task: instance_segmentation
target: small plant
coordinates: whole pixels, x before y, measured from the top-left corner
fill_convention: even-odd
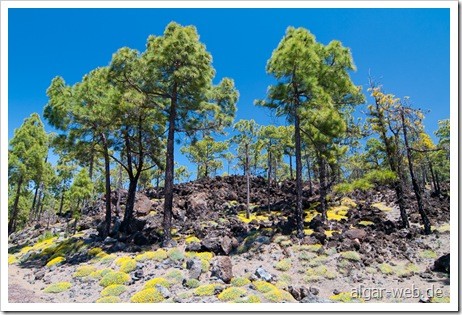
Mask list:
[[[293,301],[294,299],[291,294],[283,290],[279,289],[276,288],[276,289],[270,291],[264,294],[264,297],[269,301],[277,303],[285,301]]]
[[[93,247],[95,248],[91,248],[88,252],[89,255],[92,256],[96,256],[102,252],[103,252],[102,248],[98,247]]]
[[[287,271],[291,268],[292,264],[290,259],[282,259],[274,265],[274,267],[276,270],[283,271]]]
[[[138,292],[131,297],[130,301],[133,303],[158,303],[163,301],[164,299],[163,295],[156,289],[154,288],[149,288]]]
[[[241,287],[246,285],[250,283],[250,280],[248,278],[240,277],[234,278],[233,277],[231,281],[231,285],[232,285],[236,287]]]
[[[379,203],[375,203],[371,205],[373,207],[379,210],[384,211],[386,212],[391,211],[394,209],[392,208],[387,206],[383,203],[381,202],[377,202]]]
[[[444,296],[446,297],[431,297],[430,299],[431,303],[450,303],[450,297],[448,296]]]
[[[17,260],[16,256],[12,255],[9,254],[8,257],[8,264],[13,264],[17,262]]]
[[[177,248],[171,248],[167,253],[168,258],[169,258],[173,261],[180,261],[184,259],[184,253],[180,250]]]
[[[115,284],[114,285],[110,285],[104,288],[101,292],[101,296],[105,297],[106,296],[118,296],[127,290],[126,286],[125,285]]]
[[[168,258],[166,250],[160,249],[159,249],[155,251],[148,251],[144,253],[137,255],[135,258],[136,261],[144,261],[149,260],[162,261]]]
[[[333,301],[346,303],[351,302],[352,302],[353,297],[351,293],[349,292],[341,292],[338,294],[330,296],[330,298],[329,299]]]
[[[125,284],[125,283],[130,281],[130,277],[127,273],[118,271],[112,271],[103,276],[99,283],[101,286],[106,287],[110,285],[119,284]]]
[[[242,288],[230,287],[221,292],[218,296],[218,299],[222,301],[232,301],[237,299],[245,295],[247,292],[246,290]]]
[[[109,255],[104,252],[100,252],[102,253],[96,254],[98,255],[94,258],[98,259],[99,257],[99,262],[102,264],[109,264],[114,261],[117,257],[115,254],[109,254]]]
[[[181,271],[177,270],[173,270],[171,271],[165,275],[165,278],[169,280],[174,283],[180,283],[183,279],[183,274]]]
[[[97,270],[95,271],[90,274],[89,277],[95,279],[100,279],[104,277],[106,275],[111,272],[113,272],[113,270],[109,268],[103,268],[105,269]]]
[[[253,283],[257,291],[264,293],[268,292],[272,290],[277,290],[278,288],[272,284],[262,280],[258,280],[254,282]]]
[[[120,303],[121,301],[119,297],[117,296],[105,296],[96,300],[96,303]]]
[[[72,286],[70,282],[59,282],[57,283],[52,284],[43,290],[46,293],[58,293],[63,292],[67,290]]]
[[[146,282],[144,286],[144,289],[153,288],[157,285],[164,286],[162,287],[168,288],[172,285],[169,281],[164,278],[158,277],[156,277]]]
[[[214,295],[215,292],[216,284],[205,284],[207,285],[202,285],[198,287],[194,290],[194,294],[198,296],[209,296]]]
[[[360,254],[355,251],[344,251],[346,252],[341,252],[340,255],[343,258],[352,261],[360,261],[361,259]]]
[[[255,295],[250,295],[248,296],[247,296],[237,299],[232,302],[236,303],[261,303],[261,300],[259,296]]]
[[[317,254],[310,252],[301,252],[299,255],[299,259],[302,260],[310,261],[311,260],[317,257]]]
[[[46,265],[46,267],[50,268],[51,267],[62,264],[65,260],[65,258],[61,256],[55,258],[50,260]]]
[[[313,244],[311,245],[301,245],[300,248],[301,251],[305,251],[317,253],[322,249],[322,245],[320,244]]]
[[[132,259],[130,259],[125,261],[120,265],[120,269],[119,270],[123,272],[128,273],[135,270],[137,265],[136,260]]]
[[[195,243],[200,243],[200,239],[194,236],[190,236],[186,238],[185,241],[186,244]]]
[[[57,235],[55,235],[50,231],[45,231],[44,234],[43,234],[36,240],[39,242],[41,242],[52,239]]]
[[[383,263],[378,265],[378,270],[379,268],[380,272],[386,275],[389,275],[394,273],[393,267],[387,263]]]
[[[347,197],[343,197],[340,202],[340,205],[349,207],[350,208],[355,208],[357,206],[356,202],[352,200],[353,199]]]
[[[200,259],[204,259],[205,260],[210,261],[213,257],[214,256],[212,252],[201,252],[196,254]]]
[[[199,287],[200,285],[200,281],[196,279],[192,278],[190,279],[189,279],[185,282],[185,286],[192,289],[195,288]]]
[[[312,267],[321,266],[319,265],[324,265],[327,261],[328,260],[327,256],[326,256],[322,255],[324,256],[319,256],[314,258],[314,259],[308,261],[308,265]]]
[[[426,259],[433,259],[437,258],[437,254],[434,251],[430,250],[424,250],[419,253],[420,257]]]
[[[82,278],[88,276],[97,270],[97,268],[93,266],[88,265],[84,265],[77,268],[75,273],[73,275],[74,278]]]

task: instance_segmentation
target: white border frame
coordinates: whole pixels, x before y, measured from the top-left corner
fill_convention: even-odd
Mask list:
[[[459,290],[458,275],[458,225],[459,221],[458,208],[458,71],[458,1],[264,1],[158,1],[154,2],[144,1],[14,1],[5,0],[0,2],[1,50],[1,95],[0,121],[1,125],[0,147],[1,153],[0,164],[1,168],[0,177],[1,188],[0,197],[2,207],[1,216],[2,227],[0,231],[1,235],[1,311],[164,311],[275,311],[279,312],[298,311],[458,311],[458,294]],[[48,303],[8,303],[8,255],[7,248],[8,232],[6,226],[8,212],[6,206],[8,198],[7,188],[8,150],[8,8],[196,8],[446,8],[450,9],[450,95],[451,137],[451,219],[452,226],[450,234],[451,264],[451,277],[453,281],[451,285],[450,303],[444,304],[401,303],[327,304],[302,304],[292,303],[282,304],[274,303],[252,304],[188,303],[180,304],[128,304],[62,303],[58,304]]]

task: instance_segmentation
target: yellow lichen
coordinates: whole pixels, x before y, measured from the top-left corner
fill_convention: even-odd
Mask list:
[[[138,292],[131,297],[130,301],[133,303],[157,303],[161,302],[165,299],[164,298],[160,292],[157,289],[153,288],[149,288]]]
[[[44,290],[45,293],[58,293],[63,292],[67,290],[72,286],[70,282],[58,282],[60,283],[56,283],[52,284],[46,288]]]

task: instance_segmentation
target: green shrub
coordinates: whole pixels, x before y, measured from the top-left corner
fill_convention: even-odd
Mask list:
[[[169,258],[173,261],[180,261],[184,259],[184,253],[180,250],[177,248],[171,248],[167,253],[168,258]]]
[[[97,270],[97,268],[93,266],[89,265],[84,265],[77,268],[75,273],[73,275],[74,278],[80,278],[88,276]]]
[[[161,302],[165,299],[164,298],[160,292],[157,289],[153,288],[148,288],[136,293],[131,297],[130,301],[133,303],[157,303]]]
[[[282,259],[274,265],[274,267],[276,270],[283,271],[288,271],[292,266],[291,260],[289,259]]]
[[[378,265],[378,270],[379,268],[380,272],[386,275],[389,275],[394,273],[393,267],[387,263],[383,263]]]
[[[250,283],[250,280],[248,278],[240,277],[235,278],[237,277],[231,279],[231,285],[236,286],[234,287],[239,287],[244,286]]]
[[[321,266],[319,265],[324,265],[327,261],[328,260],[327,256],[322,255],[324,256],[319,256],[309,261],[308,260],[308,265],[312,267]]]
[[[117,296],[105,296],[96,300],[96,303],[120,303],[121,301],[119,297]]]
[[[272,290],[278,289],[277,287],[272,284],[262,280],[256,280],[258,281],[254,281],[253,284],[255,287],[257,291],[264,293],[268,292]]]
[[[113,284],[115,285],[110,285],[104,288],[101,292],[101,296],[105,297],[106,296],[118,296],[127,290],[126,286],[125,285],[117,284]]]
[[[116,259],[117,256],[114,254],[109,254],[109,255],[103,252],[97,254],[95,258],[100,258],[99,261],[102,264],[108,264],[112,262]]]
[[[294,299],[291,294],[283,290],[279,289],[276,288],[276,289],[270,291],[264,294],[264,297],[268,300],[272,302],[279,303],[285,301],[294,301]]]
[[[159,249],[155,251],[148,251],[144,253],[140,254],[135,257],[135,260],[140,261],[153,260],[157,261],[161,261],[165,260],[168,256],[166,251],[162,249]]]
[[[322,249],[322,245],[320,244],[314,244],[310,245],[301,245],[300,248],[301,251],[306,251],[310,252],[319,253]]]
[[[312,252],[301,252],[299,255],[299,259],[301,260],[305,260],[309,261],[317,257],[317,254],[316,254]]]
[[[343,258],[352,261],[360,261],[361,259],[360,254],[355,251],[344,251],[346,252],[341,252],[340,255]]]
[[[120,266],[120,268],[119,270],[123,272],[128,273],[135,270],[136,268],[136,260],[132,259],[124,261]]]
[[[52,284],[46,288],[44,290],[45,293],[58,293],[63,292],[67,290],[72,286],[70,282],[58,282],[60,283],[56,283]]]
[[[185,282],[185,286],[192,289],[195,288],[199,287],[200,285],[200,281],[196,279],[192,278],[190,279],[189,279]]]
[[[62,264],[66,259],[63,257],[60,256],[50,260],[46,265],[46,267],[50,268],[50,267]]]
[[[90,273],[89,277],[92,278],[96,279],[100,279],[104,277],[106,275],[111,272],[113,272],[113,270],[109,268],[104,268],[104,269],[93,271],[95,272]]]
[[[96,247],[92,248],[88,251],[88,253],[90,256],[95,256],[101,253],[102,252],[103,252],[102,248]]]
[[[393,172],[390,170],[372,170],[365,175],[365,179],[370,182],[373,183],[380,185],[387,185],[392,183],[397,179],[397,175]]]
[[[209,296],[214,295],[216,284],[205,284],[207,285],[202,285],[198,287],[194,290],[194,294],[198,296]]]
[[[249,296],[238,299],[234,302],[239,303],[261,303],[261,298],[256,295],[249,295]]]
[[[330,296],[330,298],[329,299],[333,301],[346,303],[351,302],[352,302],[353,297],[351,293],[349,292],[341,292],[338,294]]]
[[[157,284],[158,285],[162,286],[169,289],[172,284],[169,281],[164,278],[160,277],[156,277],[146,282],[144,286],[144,289],[150,288],[154,288]]]
[[[178,283],[182,282],[183,278],[183,274],[181,271],[174,269],[166,274],[165,277],[166,279],[170,280],[170,282],[174,283]]]
[[[103,276],[99,283],[101,286],[106,287],[110,285],[119,284],[124,284],[130,281],[130,277],[127,273],[119,271],[112,271]]]
[[[58,235],[53,234],[52,232],[47,230],[48,231],[45,231],[42,235],[38,237],[37,242],[41,242],[52,239],[53,238],[57,236]]]
[[[229,287],[221,292],[218,296],[218,299],[222,301],[232,301],[237,299],[241,297],[247,293],[248,292],[244,289],[243,288]]]
[[[430,250],[424,250],[419,253],[420,257],[427,259],[435,259],[437,258],[437,254],[434,251]]]

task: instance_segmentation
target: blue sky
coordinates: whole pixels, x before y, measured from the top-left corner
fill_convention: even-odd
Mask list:
[[[432,134],[437,128],[437,120],[449,118],[449,9],[9,9],[8,42],[8,86],[8,131],[9,139],[27,116],[34,112],[42,114],[43,106],[47,103],[46,90],[54,76],[61,75],[69,85],[79,81],[83,75],[96,67],[108,65],[112,55],[118,48],[126,46],[143,51],[149,34],[161,35],[169,21],[175,21],[184,25],[194,24],[197,28],[201,39],[213,57],[213,64],[217,72],[216,83],[224,76],[233,78],[240,94],[236,119],[255,119],[258,123],[267,124],[272,122],[269,111],[253,105],[254,99],[265,98],[266,88],[273,81],[265,72],[266,62],[289,26],[304,27],[310,30],[320,42],[325,44],[334,39],[340,40],[344,45],[351,48],[357,71],[351,75],[353,81],[367,89],[369,70],[383,85],[385,91],[399,97],[410,96],[414,106],[430,110],[424,122],[428,132]],[[179,157],[180,164],[187,164],[183,157]]]

